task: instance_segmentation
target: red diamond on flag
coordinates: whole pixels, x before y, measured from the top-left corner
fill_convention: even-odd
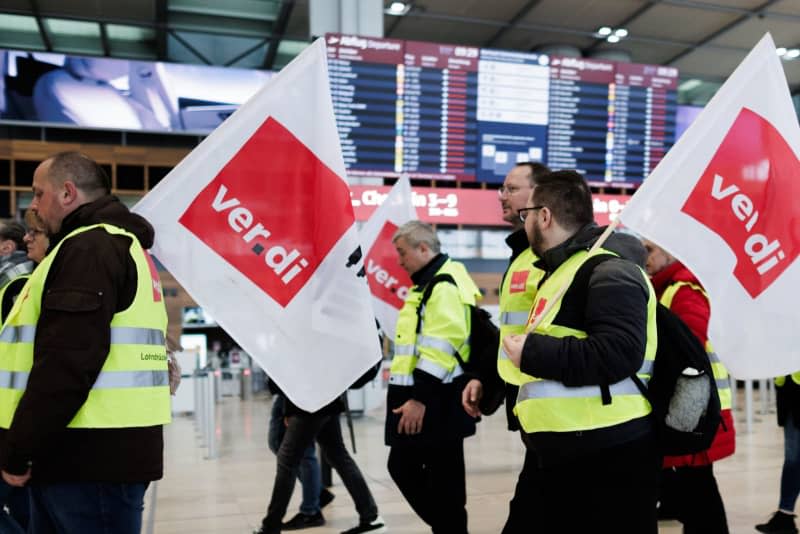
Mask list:
[[[682,207],[682,211],[707,227],[722,238],[736,255],[737,263],[733,274],[752,298],[756,298],[779,278],[800,253],[800,205],[796,201],[800,193],[800,164],[795,153],[778,130],[767,120],[747,108],[743,108],[720,145],[717,151]]]
[[[355,222],[348,187],[344,181],[317,158],[315,154],[278,121],[270,116],[195,199],[179,219],[180,223],[283,307],[304,287],[334,245]]]

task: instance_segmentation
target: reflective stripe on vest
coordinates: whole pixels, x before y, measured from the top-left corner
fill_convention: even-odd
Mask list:
[[[110,343],[108,356],[86,400],[67,426],[73,428],[119,428],[151,426],[167,423],[171,419],[165,341],[166,317],[163,296],[158,287],[155,271],[135,235],[113,226],[101,224],[80,228],[67,235],[45,258],[32,274],[14,305],[0,334],[0,428],[9,428],[17,406],[24,393],[33,364],[36,329],[42,303],[44,285],[49,269],[64,242],[86,231],[99,228],[113,235],[124,235],[131,240],[129,251],[137,270],[137,285],[133,302],[127,309],[114,314],[110,326]]]
[[[522,373],[511,361],[502,346],[502,339],[509,335],[524,334],[531,307],[537,290],[537,285],[545,273],[532,265],[538,259],[529,247],[516,257],[507,270],[500,289],[499,304],[499,321],[500,325],[497,370],[502,379],[509,384],[518,385],[532,378]],[[524,288],[520,285],[524,280]]]
[[[560,382],[531,377],[521,385],[514,411],[525,433],[585,431],[613,426],[646,416],[652,409],[632,378],[627,378],[608,386],[612,397],[611,404],[603,405],[600,385],[569,387]],[[565,261],[539,288],[531,309],[537,309],[539,300],[554,298],[565,284],[571,284],[578,270],[590,256],[584,251],[575,254]],[[656,347],[655,294],[645,274],[641,272],[642,279],[650,289],[647,307],[647,343],[641,366],[637,373],[640,379],[646,383],[652,373]],[[558,301],[533,331],[538,334],[559,338],[568,337],[586,339],[588,333],[553,323],[561,308],[562,301]],[[599,249],[597,254],[609,254],[606,250]]]
[[[398,316],[395,338],[395,348],[390,371],[389,383],[396,386],[414,386],[413,374],[415,370],[427,373],[444,383],[450,383],[464,372],[458,362],[456,355],[468,362],[470,352],[468,339],[461,339],[464,323],[455,324],[456,320],[451,321],[455,308],[438,311],[432,314],[423,308],[420,333],[417,338],[417,311],[425,288],[414,286],[408,293]],[[475,299],[479,294],[479,290],[467,273],[462,264],[448,259],[436,274],[446,273],[451,275],[458,285],[454,286],[448,282],[438,282],[443,286],[448,285],[458,290],[460,311],[468,329],[469,325],[469,310],[467,304],[475,305]],[[432,325],[436,326],[436,329],[426,328]],[[438,335],[431,335],[432,329]],[[429,301],[425,307],[431,307]],[[457,347],[454,342],[461,343]]]
[[[726,368],[722,363],[714,350],[710,340],[706,339],[705,350],[711,363],[712,373],[715,379],[719,395],[721,410],[732,409],[732,395],[730,378]],[[710,300],[703,287],[698,284],[686,281],[676,281],[669,285],[664,291],[659,301],[664,306],[671,309],[672,302],[678,291],[683,287],[688,287],[702,294],[710,306]]]

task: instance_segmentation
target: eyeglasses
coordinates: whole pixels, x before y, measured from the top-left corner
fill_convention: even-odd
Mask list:
[[[524,222],[527,217],[529,211],[539,210],[545,207],[546,206],[540,205],[539,206],[529,207],[518,209],[518,215],[521,222]]]
[[[497,190],[499,198],[505,195],[511,196],[523,189],[525,187],[513,186],[507,186],[503,185]]]
[[[45,231],[44,230],[34,229],[28,229],[26,233],[26,235],[32,237],[30,238],[34,238],[38,235],[44,235]]]

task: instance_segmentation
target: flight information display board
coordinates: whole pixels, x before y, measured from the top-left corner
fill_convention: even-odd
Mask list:
[[[538,161],[556,169],[577,169],[592,184],[625,187],[639,185],[665,154],[675,140],[678,70],[671,67],[653,66],[432,43],[330,34],[326,35],[334,110],[348,173],[353,176],[396,176],[406,173],[413,178],[501,183],[510,168],[519,162]]]

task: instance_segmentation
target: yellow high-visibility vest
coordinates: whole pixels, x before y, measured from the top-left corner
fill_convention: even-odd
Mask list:
[[[721,409],[731,409],[732,405],[731,380],[726,368],[722,363],[714,350],[710,340],[706,340],[705,349],[709,358],[719,394]],[[670,309],[675,296],[680,288],[684,287],[688,287],[703,294],[707,301],[711,302],[706,292],[700,285],[685,281],[677,281],[666,288],[658,302]]]
[[[537,291],[538,284],[545,272],[532,266],[538,257],[528,248],[517,256],[508,269],[500,290],[499,307],[499,330],[500,344],[498,350],[497,370],[502,379],[508,384],[519,385],[530,378],[523,378],[523,374],[509,359],[503,348],[502,341],[507,335],[524,334],[530,310]]]
[[[396,327],[394,354],[390,370],[390,384],[397,386],[412,386],[414,382],[413,373],[415,369],[428,373],[445,383],[450,383],[464,372],[455,356],[457,352],[465,363],[469,361],[470,305],[475,305],[480,296],[480,291],[461,263],[448,259],[435,274],[451,274],[457,285],[441,281],[436,287],[437,295],[446,295],[453,298],[432,298],[426,303],[422,319],[422,327],[418,338],[416,333],[417,313],[425,287],[413,286],[409,291],[403,306],[399,312]]]
[[[0,332],[0,428],[9,428],[16,409],[25,390],[34,359],[34,340],[42,302],[44,284],[53,261],[64,242],[86,231],[101,228],[110,234],[128,236],[131,241],[129,252],[137,268],[137,287],[135,297],[129,308],[113,315],[110,327],[110,347],[108,356],[85,402],[67,426],[71,428],[122,428],[152,426],[167,423],[171,420],[165,335],[167,323],[167,316],[160,285],[154,265],[133,234],[112,225],[98,224],[79,228],[69,234],[51,251],[34,271],[21,292]]]
[[[788,375],[795,384],[800,385],[800,371]],[[778,387],[782,387],[785,383],[786,376],[775,377],[775,382]]]
[[[614,426],[648,415],[652,408],[631,377],[608,386],[613,400],[609,405],[603,405],[600,386],[569,387],[558,381],[530,377],[520,388],[514,411],[525,433],[584,431]],[[546,302],[555,298],[563,284],[571,284],[580,266],[592,256],[582,250],[572,256],[556,269],[540,286],[531,310],[543,309]],[[638,377],[646,384],[651,377],[657,344],[656,311],[656,297],[648,278],[642,270],[641,275],[650,292],[647,308],[647,341],[642,365],[637,372]],[[560,338],[572,336],[581,339],[588,337],[586,332],[553,323],[562,305],[563,297],[550,310],[535,329],[534,333]],[[614,254],[604,249],[598,249],[595,254]]]

